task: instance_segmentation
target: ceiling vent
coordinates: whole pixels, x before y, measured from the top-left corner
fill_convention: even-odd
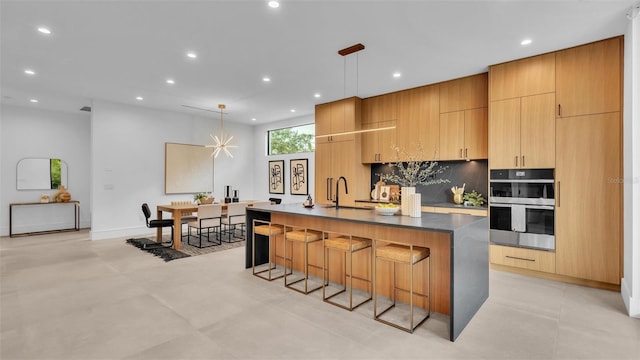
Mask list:
[[[83,106],[83,107],[79,109],[82,111],[91,112],[91,107],[87,106]]]

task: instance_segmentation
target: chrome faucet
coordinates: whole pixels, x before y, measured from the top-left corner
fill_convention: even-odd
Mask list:
[[[335,195],[336,209],[340,208],[339,207],[339,188],[340,180],[344,180],[345,194],[348,194],[348,189],[346,177],[342,176],[340,177],[339,177],[336,183],[336,197]]]

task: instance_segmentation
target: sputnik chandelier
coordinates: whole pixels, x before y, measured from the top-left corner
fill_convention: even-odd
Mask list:
[[[214,149],[211,155],[212,157],[217,158],[221,151],[223,151],[229,157],[233,158],[233,156],[229,150],[231,148],[235,148],[239,146],[235,145],[231,145],[230,143],[233,138],[234,137],[224,132],[224,125],[223,114],[226,107],[224,104],[219,104],[218,107],[220,110],[220,119],[221,127],[220,138],[216,135],[210,134],[210,136],[214,142],[214,145],[209,145],[206,147],[211,147]]]

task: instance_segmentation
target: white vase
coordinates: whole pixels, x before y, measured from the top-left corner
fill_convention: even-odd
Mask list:
[[[415,194],[415,187],[402,187],[401,190],[401,212],[403,216],[409,216],[410,214],[409,209],[410,199],[410,195]]]

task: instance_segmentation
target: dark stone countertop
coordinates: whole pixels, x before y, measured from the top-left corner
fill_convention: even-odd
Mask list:
[[[317,205],[312,208],[304,208],[301,203],[292,204],[270,205],[251,207],[246,210],[258,210],[273,213],[278,213],[314,217],[379,225],[400,227],[442,232],[452,232],[480,221],[486,220],[486,217],[458,214],[451,214],[429,213],[423,212],[421,217],[415,218],[407,216],[395,215],[390,216],[384,215],[380,215],[372,209],[354,208],[342,207],[336,210],[335,207],[328,207],[325,205]]]

